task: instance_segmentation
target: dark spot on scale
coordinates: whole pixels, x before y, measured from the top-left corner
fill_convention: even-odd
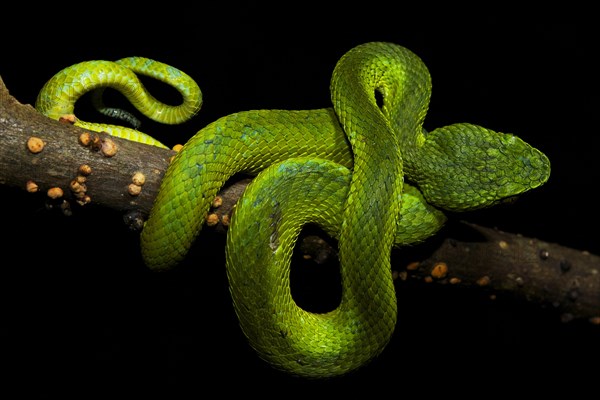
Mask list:
[[[384,99],[383,95],[379,90],[375,90],[374,93],[374,97],[377,105],[380,109],[383,108],[384,104]]]

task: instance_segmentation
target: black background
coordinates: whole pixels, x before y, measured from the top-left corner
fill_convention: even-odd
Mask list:
[[[220,6],[199,4],[192,10],[177,4],[163,4],[159,13],[101,5],[92,14],[68,5],[39,12],[42,18],[15,12],[15,27],[3,26],[0,73],[11,94],[21,102],[33,104],[40,88],[54,73],[71,64],[90,59],[114,59],[135,55],[153,58],[178,67],[196,79],[204,93],[204,108],[194,120],[178,127],[163,127],[144,121],[142,128],[170,145],[183,142],[209,122],[236,111],[260,108],[308,109],[329,106],[329,78],[337,59],[353,46],[369,41],[392,41],[416,52],[429,68],[434,85],[426,129],[458,122],[472,122],[498,131],[514,133],[549,155],[553,171],[549,183],[509,206],[461,216],[466,220],[600,254],[597,230],[600,220],[596,207],[598,124],[597,29],[587,21],[587,12],[522,15],[520,9],[454,12],[431,6],[419,10],[383,11],[380,4],[363,4],[355,10],[338,13],[321,5],[294,3],[275,7],[229,3]],[[141,390],[170,386],[197,396],[214,389],[227,393],[236,390],[285,396],[301,388],[312,390],[335,389],[339,394],[375,387],[403,393],[405,389],[473,391],[479,382],[488,386],[485,390],[514,390],[519,383],[581,387],[587,380],[574,377],[580,372],[597,368],[600,333],[598,327],[581,321],[563,324],[558,313],[503,296],[491,302],[489,294],[415,284],[402,286],[398,294],[400,311],[397,333],[384,353],[370,365],[346,377],[318,383],[291,378],[266,366],[246,344],[231,307],[223,262],[223,237],[203,234],[187,260],[175,272],[151,274],[140,261],[137,235],[127,230],[116,212],[90,207],[68,218],[45,209],[44,200],[16,188],[0,187],[0,210],[3,222],[0,323],[6,364],[24,386],[49,392],[73,390],[75,384],[87,393],[114,388]]]

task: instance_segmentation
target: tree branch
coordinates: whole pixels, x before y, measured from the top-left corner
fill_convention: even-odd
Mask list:
[[[170,159],[176,152],[112,137],[106,134],[88,132],[70,124],[53,121],[41,115],[31,105],[23,105],[11,97],[0,76],[0,183],[46,196],[49,203],[60,207],[66,214],[83,211],[88,204],[97,204],[123,212],[126,222],[138,230],[149,212]],[[396,261],[393,267],[398,284],[416,280],[444,285],[485,290],[492,296],[500,292],[509,293],[530,302],[555,308],[563,315],[563,320],[586,319],[595,324],[600,324],[600,257],[589,253],[542,241],[467,223],[461,222],[444,231],[445,237],[429,242],[426,253],[417,255],[413,264],[401,265]],[[224,188],[206,223],[219,232],[226,231],[232,209],[250,179],[243,179]],[[321,263],[337,255],[335,248],[319,237],[306,236],[300,246],[306,257]]]

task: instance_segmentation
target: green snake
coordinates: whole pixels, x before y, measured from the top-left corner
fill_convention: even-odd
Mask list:
[[[421,242],[437,232],[447,220],[443,211],[466,211],[492,206],[544,184],[550,176],[549,158],[514,135],[496,132],[473,124],[457,123],[427,132],[423,127],[431,92],[431,79],[427,68],[418,56],[402,46],[385,42],[370,42],[351,48],[334,67],[330,86],[332,107],[312,110],[251,110],[227,115],[207,125],[189,140],[175,156],[165,174],[151,212],[140,235],[143,260],[152,270],[167,270],[183,260],[201,230],[212,201],[229,178],[240,172],[257,175],[237,203],[227,236],[226,267],[234,307],[244,334],[259,356],[274,367],[298,376],[319,378],[341,375],[363,366],[383,351],[396,327],[397,307],[390,263],[391,248]],[[84,93],[109,86],[121,91],[146,116],[169,123],[181,122],[197,113],[202,102],[200,90],[191,77],[172,67],[149,59],[135,57],[117,61],[88,61],[66,68],[50,80],[40,92],[35,108],[54,119],[73,113],[76,100]],[[297,306],[290,291],[291,256],[299,234],[306,224],[318,224],[338,242],[342,297],[337,309],[324,313],[311,313]],[[175,86],[185,98],[180,106],[163,105],[147,93],[135,74],[146,74]],[[76,121],[80,126],[155,145],[163,146],[138,130]]]

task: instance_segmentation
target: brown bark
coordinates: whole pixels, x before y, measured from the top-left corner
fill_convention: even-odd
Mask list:
[[[61,205],[67,212],[85,212],[86,204],[95,204],[121,211],[134,226],[138,227],[150,209],[173,151],[111,137],[101,133],[90,133],[69,124],[52,121],[36,112],[30,105],[22,105],[9,94],[0,76],[0,184],[26,189],[34,183],[37,190],[46,193],[53,188],[62,188],[63,196],[51,201]],[[595,324],[600,324],[600,257],[589,253],[542,241],[467,223],[460,223],[463,232],[470,232],[466,239],[452,230],[445,231],[448,235],[425,254],[419,255],[411,265],[393,265],[399,283],[417,279],[427,283],[479,288],[488,291],[492,297],[497,293],[509,293],[537,304],[554,307],[562,313],[564,320],[586,319]],[[230,212],[249,180],[235,182],[220,193],[223,203],[214,211],[216,231],[226,231]],[[335,249],[322,240],[307,236],[301,246],[306,255],[321,263],[335,255]],[[28,149],[28,140],[33,137],[41,139],[43,147],[38,153]],[[134,185],[133,178],[139,171],[146,177],[143,185]],[[91,143],[84,146],[81,134],[91,134]],[[89,174],[79,168],[85,164],[92,170]],[[131,184],[135,190],[141,188],[140,194],[130,194]],[[116,154],[110,154],[111,143],[115,144]]]
[[[77,196],[81,191],[71,189],[71,182],[79,176],[85,176],[85,193],[93,203],[125,211],[133,210],[145,213],[149,212],[163,174],[168,164],[168,160],[176,152],[113,137],[106,134],[88,132],[69,124],[50,120],[37,112],[32,106],[21,104],[10,96],[0,76],[0,155],[0,183],[25,189],[29,181],[35,183],[39,191],[45,191],[57,187],[62,189],[64,193],[63,199],[75,204],[81,195]],[[145,182],[139,195],[129,195],[128,188],[136,171],[145,175]],[[37,153],[29,151],[27,143],[31,137],[41,139],[44,148]],[[91,144],[83,145],[79,136],[83,134],[91,134]],[[116,152],[112,157],[105,147],[112,142],[116,145]],[[82,165],[90,166],[91,172],[86,175],[78,171]]]
[[[405,265],[397,263],[393,266],[394,276],[402,282],[419,281],[466,288],[477,288],[488,292],[492,298],[499,294],[507,294],[546,307],[554,308],[561,313],[561,319],[566,322],[578,318],[588,318],[592,323],[600,324],[600,276],[600,257],[587,252],[474,224],[459,221],[449,235],[443,238],[429,251],[415,255],[412,262]],[[302,250],[321,263],[336,255],[335,249],[326,242],[312,236],[304,239]]]

